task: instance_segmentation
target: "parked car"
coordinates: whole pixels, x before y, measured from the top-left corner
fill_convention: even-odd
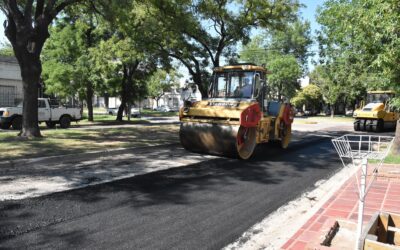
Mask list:
[[[300,117],[304,116],[305,115],[304,112],[305,111],[303,111],[299,109],[300,110],[296,110],[295,116]]]
[[[161,105],[163,106],[159,106],[157,109],[157,111],[162,112],[170,112],[171,110],[172,109],[165,105]]]
[[[305,116],[313,116],[317,115],[317,112],[313,110],[305,110],[304,112]]]
[[[108,108],[106,112],[107,112],[107,114],[111,115],[115,115],[115,117],[118,113],[118,108]]]
[[[345,113],[346,116],[353,116],[354,111],[352,110],[347,110]]]
[[[133,107],[131,109],[131,117],[140,118],[141,116],[141,114],[139,108]]]
[[[59,124],[61,128],[69,128],[71,121],[77,121],[82,119],[81,108],[52,107],[48,98],[38,98],[38,121],[46,123],[47,127],[52,128]],[[10,107],[0,108],[0,128],[7,129],[11,126],[13,129],[18,130],[22,128],[22,105],[18,105],[17,107]]]

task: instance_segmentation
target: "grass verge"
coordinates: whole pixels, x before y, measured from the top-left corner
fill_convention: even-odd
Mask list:
[[[295,117],[294,122],[294,123],[299,124],[311,124],[335,122],[353,122],[354,118],[346,116],[338,115],[332,118],[329,116],[322,116],[302,117]]]
[[[42,130],[43,137],[29,140],[17,137],[18,132],[11,131],[0,133],[0,153],[1,151],[0,160],[9,160],[21,158],[27,158],[69,154],[80,153],[98,150],[133,147],[150,146],[178,142],[178,134],[179,126],[175,125],[163,125],[157,126],[145,126],[122,128],[86,129],[85,130],[75,129],[60,129]]]
[[[384,163],[391,164],[399,164],[400,166],[400,154],[394,154],[392,151],[392,153],[388,155],[385,159]]]

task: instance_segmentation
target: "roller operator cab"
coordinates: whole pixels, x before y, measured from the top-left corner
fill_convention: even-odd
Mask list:
[[[288,146],[291,136],[291,125],[293,121],[294,112],[290,104],[284,104],[280,102],[266,99],[268,87],[266,82],[267,72],[266,68],[250,64],[234,65],[215,68],[209,90],[209,98],[204,100],[192,103],[186,102],[185,106],[181,108],[179,114],[181,123],[180,130],[180,141],[184,148],[190,151],[247,159],[251,157],[257,144],[264,143],[274,140],[279,142],[284,149]]]
[[[370,91],[367,93],[366,104],[362,103],[361,107],[354,112],[353,117],[355,118],[354,125],[354,131],[365,131],[380,132],[386,130],[394,130],[396,127],[396,122],[399,118],[399,112],[396,112],[393,106],[390,105],[391,99],[395,97],[395,91]]]

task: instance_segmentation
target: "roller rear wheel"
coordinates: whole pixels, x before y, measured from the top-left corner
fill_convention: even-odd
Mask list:
[[[281,147],[285,149],[287,148],[290,142],[291,138],[291,125],[286,125],[283,123],[281,123],[280,131]]]

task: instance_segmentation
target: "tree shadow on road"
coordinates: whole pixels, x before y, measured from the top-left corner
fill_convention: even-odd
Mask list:
[[[264,190],[282,190],[287,184],[297,187],[295,192],[291,192],[280,198],[283,204],[299,195],[321,178],[320,174],[330,175],[335,172],[340,164],[338,158],[328,138],[318,138],[307,143],[294,144],[286,150],[281,149],[275,145],[262,145],[257,148],[256,155],[249,161],[222,158],[218,158],[178,168],[172,168],[147,174],[79,189],[51,194],[46,196],[19,201],[12,201],[2,202],[0,208],[0,215],[3,220],[0,225],[0,240],[16,236],[28,231],[37,230],[65,221],[75,220],[81,217],[114,209],[121,206],[131,208],[139,217],[149,213],[158,217],[165,205],[175,207],[188,207],[202,204],[223,203],[224,201],[215,196],[208,197],[205,193],[218,193],[222,196],[226,195],[239,203],[244,202],[252,196],[263,195]],[[69,237],[42,230],[46,237]],[[270,203],[266,194],[260,197],[260,202]],[[152,155],[156,161],[158,155]],[[83,241],[85,232],[81,232]],[[271,206],[270,210],[278,207]],[[159,157],[168,157],[168,155],[163,155]],[[30,204],[28,206],[17,204]]]

